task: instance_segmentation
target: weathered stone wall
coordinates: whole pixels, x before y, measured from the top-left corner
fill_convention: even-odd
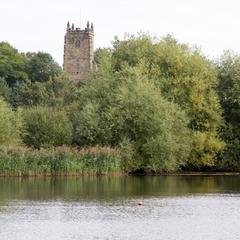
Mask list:
[[[79,28],[74,29],[74,25],[70,28],[69,22],[67,26],[67,31],[65,36],[64,47],[64,63],[63,68],[65,72],[69,75],[70,79],[75,82],[84,82],[88,78],[90,70],[93,68],[94,56],[94,34],[93,23],[90,28],[89,23],[87,23],[87,27],[83,30]]]

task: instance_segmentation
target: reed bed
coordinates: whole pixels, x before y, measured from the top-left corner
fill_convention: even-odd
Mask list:
[[[94,175],[117,174],[123,174],[122,158],[119,150],[107,147],[100,147],[100,146],[78,149],[80,148],[73,148],[65,146],[52,148],[40,149],[39,150],[35,149],[27,148],[23,146],[0,146],[0,176],[33,176],[44,175],[48,176],[69,175]]]

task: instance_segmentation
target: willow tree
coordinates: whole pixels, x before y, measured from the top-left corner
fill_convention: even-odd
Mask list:
[[[185,166],[191,147],[190,133],[187,126],[188,120],[184,112],[176,104],[168,102],[160,95],[158,90],[151,81],[148,80],[146,76],[142,75],[137,68],[127,68],[120,73],[106,74],[105,78],[100,70],[100,76],[96,75],[94,79],[79,91],[79,106],[77,111],[75,110],[72,118],[74,129],[74,142],[81,146],[108,145],[121,148],[123,153],[126,158],[125,167],[126,171],[132,171],[141,169],[148,172],[152,171],[157,172],[178,170],[181,166]]]
[[[223,148],[224,144],[220,138],[219,134],[219,130],[222,123],[221,112],[221,108],[216,90],[217,76],[214,65],[205,57],[201,53],[197,48],[192,48],[185,44],[180,44],[169,35],[161,40],[152,39],[149,35],[140,35],[138,36],[127,36],[123,41],[115,40],[113,43],[113,48],[110,52],[111,58],[111,71],[119,73],[124,70],[126,66],[131,67],[138,68],[142,75],[145,75],[158,89],[160,94],[169,101],[179,105],[187,114],[190,120],[188,127],[192,131],[193,146],[188,161],[188,167],[197,168],[208,166],[212,166],[215,164],[216,154]]]

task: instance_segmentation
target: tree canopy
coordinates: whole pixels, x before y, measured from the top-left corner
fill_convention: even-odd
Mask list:
[[[62,72],[61,68],[57,62],[55,62],[51,55],[47,53],[41,52],[37,52],[39,53],[27,53],[26,56],[28,60],[28,66],[27,71],[29,78],[32,82],[46,82],[52,78],[59,75]]]
[[[239,121],[240,117],[240,62],[240,56],[233,53],[234,52],[227,51],[222,56],[220,60],[217,65],[218,71],[218,91],[220,98],[221,104],[223,108],[223,114],[225,121],[225,125],[222,130],[222,135],[227,145],[225,151],[223,152],[218,164],[221,169],[234,170],[240,170],[240,125]]]
[[[142,169],[146,171],[152,171],[156,172],[177,170],[186,164],[191,146],[190,132],[187,127],[188,119],[183,111],[175,104],[169,102],[162,97],[152,82],[151,82],[136,69],[131,69],[127,68],[124,72],[113,74],[109,79],[108,75],[101,79],[97,77],[80,90],[79,97],[80,104],[77,113],[73,118],[74,134],[74,142],[81,146],[90,146],[98,144],[103,145],[108,145],[116,147],[120,147],[131,149],[131,154],[127,153],[129,158],[126,164],[128,170]]]
[[[180,108],[184,110],[189,118],[189,128],[192,132],[193,146],[189,159],[189,167],[198,168],[204,166],[211,166],[215,164],[216,154],[222,149],[224,145],[219,136],[219,132],[222,122],[220,102],[216,91],[217,79],[217,73],[214,64],[205,58],[197,48],[192,48],[185,44],[180,44],[173,38],[169,36],[160,40],[152,39],[149,35],[130,36],[123,41],[115,40],[113,43],[113,48],[109,53],[110,57],[108,57],[109,64],[106,64],[106,53],[102,54],[103,63],[100,62],[101,69],[109,72],[122,72],[126,66],[133,68],[138,68],[142,75],[145,75],[158,88],[159,94],[169,101],[177,104]],[[101,59],[100,55],[97,59]],[[111,66],[107,68],[103,66]]]
[[[96,69],[91,72],[89,79],[85,84],[78,85],[71,82],[50,54],[41,52],[23,54],[19,52],[9,44],[4,42],[0,43],[0,144],[10,144],[23,141],[26,145],[39,148],[52,145],[56,146],[65,144],[81,147],[93,147],[97,145],[117,148],[125,159],[124,166],[127,172],[142,170],[149,172],[175,171],[179,169],[195,170],[214,169],[235,171],[240,169],[240,129],[239,125],[240,111],[240,56],[228,51],[216,62],[205,57],[198,48],[179,43],[176,39],[169,35],[161,39],[154,38],[145,34],[128,35],[122,40],[115,38],[111,48],[100,48],[96,50],[95,55]]]
[[[19,53],[17,49],[13,48],[9,43],[4,42],[0,42],[0,77],[4,79],[9,86],[12,86],[18,82],[23,83],[21,82],[25,82],[28,78],[27,69],[27,60],[24,54]]]

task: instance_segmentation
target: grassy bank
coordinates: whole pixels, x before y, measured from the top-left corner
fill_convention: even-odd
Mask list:
[[[84,149],[72,148],[64,146],[60,147],[37,150],[19,146],[0,146],[0,176],[33,176],[44,175],[48,176],[63,175],[93,175],[116,174],[122,174],[123,170],[121,156],[118,150],[106,147],[95,147]]]

